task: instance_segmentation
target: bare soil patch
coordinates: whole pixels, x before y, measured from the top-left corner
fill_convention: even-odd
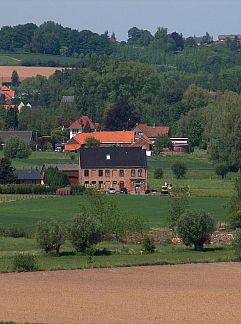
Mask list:
[[[31,273],[12,273],[0,275],[0,320],[13,320],[18,322],[69,323],[241,323],[241,265],[237,263],[219,263],[217,264],[196,264],[169,266],[157,266],[122,268],[43,272]]]
[[[18,72],[19,77],[21,81],[29,77],[35,77],[36,75],[40,75],[48,77],[53,74],[56,70],[61,70],[64,68],[58,67],[34,67],[16,66],[0,66],[0,82],[10,82],[11,80],[11,76],[14,69]]]

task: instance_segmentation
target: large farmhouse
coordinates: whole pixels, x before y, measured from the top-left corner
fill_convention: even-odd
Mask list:
[[[132,193],[139,193],[144,192],[147,188],[147,164],[145,150],[139,147],[132,148],[130,147],[101,147],[97,148],[81,148],[79,155],[80,156],[79,163],[79,179],[80,185],[87,187],[97,188],[107,192],[110,188],[114,188],[118,192],[121,188],[125,188]]]

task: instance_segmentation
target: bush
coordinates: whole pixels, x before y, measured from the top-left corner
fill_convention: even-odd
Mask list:
[[[22,272],[34,271],[38,270],[37,262],[36,258],[37,260],[36,256],[28,253],[17,253],[13,258],[12,264],[13,268],[13,271]]]
[[[70,190],[70,194],[73,195],[83,195],[85,193],[86,189],[84,186],[76,185],[71,185]]]
[[[9,159],[16,158],[22,159],[23,158],[28,158],[31,154],[31,149],[29,144],[22,139],[18,137],[10,137],[6,142],[4,149],[4,156]]]
[[[77,217],[73,219],[71,226],[70,224],[69,233],[69,237],[72,244],[76,251],[86,253],[88,248],[89,248],[101,241],[102,237],[102,230],[101,223],[90,214],[87,209],[84,208],[80,215],[80,216]]]
[[[220,164],[216,166],[215,171],[218,176],[222,176],[221,177],[223,180],[224,178],[228,172],[228,166],[225,164]]]
[[[189,246],[189,245],[193,244],[196,251],[202,251],[204,243],[208,241],[210,237],[214,230],[214,221],[212,217],[207,213],[203,210],[193,209],[189,209],[181,215],[177,222],[177,232],[180,237],[185,245]]]
[[[0,226],[0,236],[7,237],[11,237],[15,238],[22,237],[27,237],[27,234],[25,230],[19,226],[15,224],[7,226]]]
[[[183,162],[178,161],[174,163],[171,167],[172,170],[174,175],[175,175],[177,179],[182,178],[180,177],[184,177],[187,172],[187,168],[184,162]]]
[[[56,190],[56,187],[52,186],[36,185],[30,185],[22,184],[24,185],[18,184],[11,184],[7,185],[0,185],[0,194],[55,194]]]
[[[46,172],[44,177],[44,181],[47,185],[52,186],[59,187],[57,188],[63,187],[67,187],[65,186],[69,185],[69,179],[67,175],[63,171],[59,171],[58,168],[49,167]]]
[[[36,233],[36,238],[38,246],[47,253],[52,252],[50,251],[55,251],[56,255],[59,256],[60,254],[60,249],[61,245],[65,242],[66,236],[66,229],[65,225],[61,223],[57,223],[56,221],[53,221],[49,222],[42,222],[38,223]]]
[[[154,178],[157,179],[162,179],[163,175],[163,169],[161,168],[157,168],[156,170],[155,168],[154,174]]]
[[[155,251],[155,245],[153,239],[148,238],[150,237],[145,237],[143,241],[143,248],[146,254],[147,252],[147,254],[154,253]]]
[[[236,257],[238,261],[241,261],[241,229],[239,228],[237,229],[236,229],[233,242],[232,241],[232,246],[234,250],[235,257]]]

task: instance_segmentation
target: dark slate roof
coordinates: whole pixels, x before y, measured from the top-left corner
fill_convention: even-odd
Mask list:
[[[18,137],[24,140],[29,143],[32,141],[33,136],[31,131],[0,131],[0,139],[4,142],[11,137]]]
[[[81,168],[87,169],[100,168],[135,168],[133,167],[142,168],[146,168],[147,164],[146,159],[146,155],[145,150],[139,147],[131,148],[133,147],[101,147],[97,148],[84,148],[80,149],[80,162]],[[110,159],[107,158],[108,154],[110,157]]]
[[[18,180],[41,180],[41,176],[39,171],[35,170],[18,170],[16,171],[15,171]]]

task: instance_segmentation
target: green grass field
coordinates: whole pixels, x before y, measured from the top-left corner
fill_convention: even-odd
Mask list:
[[[18,224],[24,227],[24,228],[33,229],[38,221],[42,220],[55,219],[59,221],[67,222],[78,214],[81,208],[81,204],[85,203],[85,196],[68,196],[66,197],[56,197],[41,199],[22,200],[13,202],[2,203],[0,207],[1,216],[0,220],[0,224],[4,225],[11,224]],[[115,199],[119,207],[123,214],[138,215],[142,216],[148,223],[148,227],[168,227],[168,211],[170,207],[170,201],[168,197],[158,196],[149,196],[145,195],[141,196],[123,195],[116,195],[115,197],[111,197],[111,199]],[[204,209],[212,215],[217,222],[226,222],[226,212],[225,207],[228,202],[228,198],[198,197],[190,197],[190,203],[191,207]]]

